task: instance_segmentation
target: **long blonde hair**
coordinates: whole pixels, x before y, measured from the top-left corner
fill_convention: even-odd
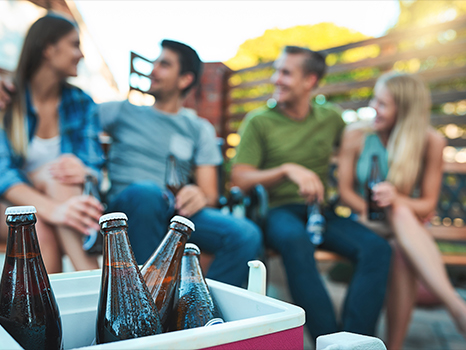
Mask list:
[[[378,79],[377,84],[383,84],[391,94],[395,102],[397,110],[396,115],[396,123],[390,135],[387,146],[389,169],[387,180],[391,182],[400,192],[407,195],[411,194],[414,187],[419,178],[423,164],[423,158],[428,129],[430,124],[430,113],[431,103],[430,94],[426,86],[417,76],[405,74],[387,73]]]
[[[16,88],[16,92],[12,97],[12,101],[10,106],[6,111],[0,112],[0,126],[5,130],[14,152],[19,156],[26,157],[28,145],[28,126],[25,119],[27,107],[25,93],[28,84],[33,75],[41,65],[43,61],[43,51],[48,45],[57,43],[61,38],[78,27],[67,19],[57,14],[50,13],[45,16],[37,20],[30,28],[27,34],[23,45],[15,75],[14,81]]]

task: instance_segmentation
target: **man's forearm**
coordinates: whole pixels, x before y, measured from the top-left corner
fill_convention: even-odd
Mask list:
[[[233,168],[231,177],[233,184],[241,188],[244,192],[248,192],[251,188],[258,184],[260,184],[267,188],[271,187],[276,184],[282,181],[287,177],[286,166],[284,165],[277,167],[265,170],[260,170],[252,166],[248,165],[240,164],[236,164]]]

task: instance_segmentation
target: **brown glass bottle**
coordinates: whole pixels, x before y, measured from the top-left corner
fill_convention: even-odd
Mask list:
[[[9,227],[6,255],[0,286],[0,323],[7,332],[25,349],[63,349],[62,334],[62,326],[59,311],[42,258],[35,228],[36,218],[35,214],[36,210],[34,206],[22,206],[20,207],[9,207],[6,211],[6,221]]]
[[[378,155],[373,155],[371,159],[371,165],[369,177],[366,190],[367,195],[368,211],[368,220],[375,221],[383,221],[385,218],[385,212],[384,208],[379,207],[373,199],[373,190],[374,186],[383,181],[379,168]]]
[[[97,315],[96,340],[98,344],[162,333],[162,329],[158,311],[140,272],[132,251],[127,234],[127,216],[123,213],[111,213],[100,217],[101,231],[104,236],[104,249],[101,288]]]
[[[165,184],[167,188],[175,197],[179,191],[185,184],[185,182],[182,175],[177,161],[175,156],[170,154],[167,158],[166,164],[165,177]]]
[[[194,229],[194,224],[189,220],[180,216],[175,216],[171,220],[168,232],[156,250],[144,264],[141,270],[143,276],[157,307],[164,330],[166,330],[168,325],[167,322],[169,314],[173,304],[173,298],[177,280],[179,276],[181,261],[186,243]]]
[[[181,264],[180,278],[175,292],[174,301],[173,312],[171,316],[171,330],[180,330],[223,323],[223,316],[215,300],[210,292],[203,276],[199,261],[200,249],[195,245],[187,242],[184,252]]]

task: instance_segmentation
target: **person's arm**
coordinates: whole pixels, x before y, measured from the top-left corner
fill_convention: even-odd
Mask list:
[[[89,226],[99,231],[100,227],[97,223],[103,210],[102,206],[94,197],[88,196],[75,196],[63,203],[59,203],[44,195],[32,187],[24,183],[19,183],[9,188],[2,197],[15,205],[33,205],[37,210],[37,215],[44,219],[48,223],[54,225],[61,225],[68,226],[84,234],[88,234]]]
[[[312,171],[300,165],[292,163],[286,163],[274,168],[263,170],[258,169],[251,165],[238,163],[233,166],[231,178],[233,183],[246,193],[253,187],[258,184],[262,185],[266,188],[272,187],[286,179],[288,179],[298,185],[299,189],[299,193],[309,204],[315,200],[322,201],[324,198],[324,187],[318,175]]]
[[[48,224],[62,225],[66,225],[86,234],[87,232],[85,225],[99,229],[98,225],[91,218],[97,221],[103,208],[98,201],[87,196],[80,196],[74,197],[64,203],[58,203],[37,190],[28,184],[27,180],[14,164],[8,142],[4,130],[0,130],[0,172],[3,174],[0,178],[0,196],[15,205],[32,205],[36,207],[39,216],[45,220]]]
[[[424,218],[431,214],[436,208],[440,191],[443,171],[443,150],[446,145],[445,139],[432,129],[428,130],[425,158],[424,167],[422,171],[421,186],[421,196],[418,198],[412,198],[406,195],[397,192],[393,185],[386,182],[379,184],[374,191],[374,198],[380,206],[400,205],[404,205],[410,208],[419,218]]]
[[[364,133],[359,129],[350,129],[346,128],[341,139],[341,144],[338,157],[338,183],[339,191],[342,202],[350,207],[351,209],[362,217],[366,217],[367,205],[366,201],[354,190],[355,176],[355,165],[360,152],[360,149]]]
[[[192,127],[198,127],[199,133],[196,142],[194,161],[196,166],[194,172],[195,184],[190,184],[183,187],[176,196],[176,208],[180,214],[189,217],[193,215],[206,206],[215,207],[218,201],[218,182],[217,167],[221,165],[223,160],[216,138],[215,130],[211,123],[205,119],[195,116],[193,119],[195,123]]]

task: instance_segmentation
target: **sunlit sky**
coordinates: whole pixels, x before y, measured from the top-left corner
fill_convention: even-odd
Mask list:
[[[383,35],[387,30],[396,23],[399,11],[398,1],[394,0],[333,1],[329,0],[296,1],[145,1],[74,0],[90,32],[122,91],[127,91],[129,70],[129,52],[133,51],[154,60],[160,52],[159,44],[162,39],[167,38],[185,42],[197,50],[202,60],[207,62],[228,60],[235,55],[239,47],[245,40],[260,36],[268,29],[277,28],[283,29],[299,25],[310,25],[322,22],[331,22],[375,37]]]

